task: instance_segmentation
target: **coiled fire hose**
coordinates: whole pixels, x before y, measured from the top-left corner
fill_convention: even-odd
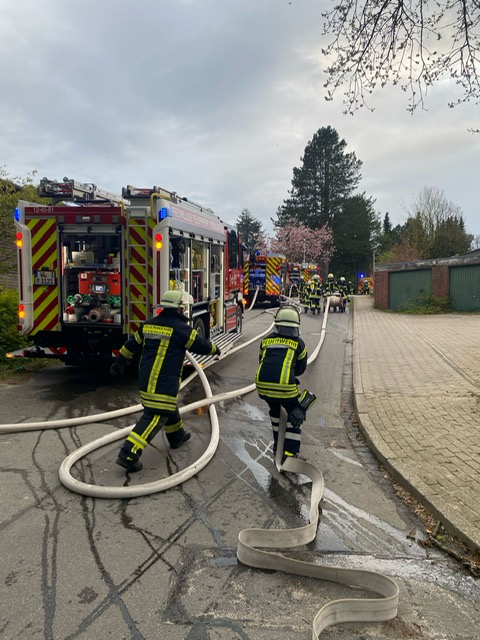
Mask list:
[[[313,620],[312,631],[312,640],[317,640],[323,630],[330,626],[345,622],[379,622],[392,619],[397,615],[399,594],[399,588],[393,579],[377,572],[320,565],[293,559],[265,549],[287,549],[302,546],[314,540],[317,532],[319,516],[318,505],[323,498],[324,488],[323,475],[315,465],[300,459],[289,458],[281,465],[280,461],[286,425],[286,413],[282,410],[279,428],[279,438],[275,463],[278,470],[305,475],[312,480],[309,515],[309,525],[292,529],[243,529],[238,536],[237,558],[241,563],[251,567],[279,571],[333,582],[354,587],[359,587],[378,594],[381,598],[342,599],[329,602],[320,609]],[[212,431],[209,445],[203,455],[191,466],[162,480],[131,487],[102,487],[81,482],[71,476],[70,469],[78,460],[92,451],[124,437],[131,431],[131,426],[114,432],[85,445],[68,456],[63,462],[59,471],[60,481],[68,488],[75,492],[93,497],[112,498],[128,498],[155,493],[183,483],[206,466],[215,453],[219,440],[219,423],[214,403],[249,393],[255,389],[254,383],[244,388],[214,396],[204,372],[191,355],[187,354],[202,382],[206,395],[203,399],[180,408],[182,414],[208,404]],[[99,420],[101,416],[113,417],[125,414],[125,409],[85,418],[56,421],[57,426],[70,426]],[[52,427],[54,422],[46,423],[28,423],[21,425],[0,425],[0,433],[34,429],[46,424]],[[319,341],[308,361],[308,365],[317,357],[324,340],[329,308],[328,299]],[[141,404],[128,409],[131,414],[142,409]],[[244,348],[258,337],[229,352]]]

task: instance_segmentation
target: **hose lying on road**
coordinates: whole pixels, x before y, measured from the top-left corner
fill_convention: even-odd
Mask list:
[[[325,628],[342,622],[383,621],[391,619],[397,615],[399,592],[397,584],[390,578],[376,572],[325,566],[293,559],[265,549],[286,549],[302,546],[314,540],[317,532],[319,516],[318,505],[323,497],[324,487],[323,475],[315,465],[299,459],[288,458],[282,466],[280,460],[285,432],[286,416],[282,409],[275,465],[280,471],[307,475],[312,482],[308,525],[293,529],[247,529],[240,531],[238,538],[237,557],[240,562],[250,567],[267,569],[325,580],[355,587],[361,587],[378,594],[382,598],[343,599],[330,602],[322,607],[313,620],[312,639],[318,640],[320,634]],[[92,497],[121,499],[148,495],[174,487],[186,481],[206,466],[213,456],[219,444],[219,423],[214,403],[243,395],[256,389],[254,384],[246,387],[214,396],[204,372],[192,356],[187,354],[204,387],[206,398],[180,408],[182,414],[208,404],[211,424],[211,437],[208,447],[199,459],[189,467],[166,478],[137,486],[105,487],[82,482],[72,477],[70,470],[77,461],[89,453],[112,442],[126,437],[131,430],[132,426],[114,432],[85,445],[68,456],[60,466],[59,477],[64,486],[75,492]],[[142,410],[141,404],[137,406],[94,416],[44,423],[28,423],[21,425],[2,425],[0,429],[2,433],[38,428],[38,424],[69,426],[98,421],[101,416],[108,416],[102,420]],[[318,344],[308,359],[308,365],[316,359],[324,340],[329,307],[327,303]],[[229,354],[243,348],[269,331],[271,326],[267,331],[245,344],[231,350]]]

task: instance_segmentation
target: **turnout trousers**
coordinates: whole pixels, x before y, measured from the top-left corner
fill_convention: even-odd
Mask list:
[[[279,400],[268,398],[264,396],[259,396],[266,401],[269,406],[269,414],[271,421],[273,436],[273,450],[275,455],[277,448],[280,417],[282,406],[286,411],[287,415],[298,406],[298,399],[295,398]],[[287,420],[284,444],[284,453],[297,454],[300,452],[301,437],[301,428],[294,428]]]
[[[178,409],[173,412],[166,411],[158,412],[149,408],[144,408],[143,414],[130,433],[122,446],[121,451],[124,455],[129,457],[136,461],[140,458],[144,450],[162,428],[164,429],[167,440],[172,448],[178,447],[186,438],[186,434],[183,428],[183,423]]]

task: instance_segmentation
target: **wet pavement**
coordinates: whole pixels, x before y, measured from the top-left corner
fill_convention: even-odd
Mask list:
[[[447,530],[476,552],[480,552],[480,316],[475,314],[409,315],[381,311],[374,308],[372,297],[357,295],[354,299],[353,351],[354,355],[354,400],[360,426],[371,449],[391,474],[434,514]]]
[[[238,533],[245,528],[293,528],[306,524],[312,487],[306,477],[278,473],[273,465],[271,428],[266,405],[254,392],[217,405],[221,436],[217,451],[208,465],[187,482],[159,494],[122,500],[88,498],[68,491],[59,481],[58,470],[65,456],[84,444],[134,422],[136,415],[60,429],[0,434],[0,556],[0,637],[4,640],[97,640],[101,638],[144,640],[305,640],[312,637],[312,621],[321,605],[339,598],[371,597],[371,592],[276,571],[255,570],[236,561]],[[392,577],[400,586],[399,616],[385,623],[349,623],[326,631],[322,637],[338,640],[475,640],[480,626],[480,594],[477,581],[462,564],[436,549],[421,544],[421,523],[395,494],[349,417],[352,413],[352,374],[356,332],[362,315],[330,313],[324,345],[300,382],[319,397],[302,430],[302,454],[321,469],[326,482],[317,537],[311,544],[285,551],[285,555],[315,563],[376,571]],[[1,423],[76,417],[138,404],[138,391],[135,377],[109,378],[98,371],[86,372],[62,366],[43,371],[19,386],[0,386]],[[75,477],[95,485],[132,486],[165,478],[196,462],[207,448],[212,430],[206,410],[187,414],[186,423],[193,436],[186,446],[171,452],[161,433],[143,455],[144,470],[128,477],[114,462],[120,443],[112,443],[87,455],[74,466]],[[258,342],[212,366],[207,373],[214,394],[249,386],[258,361]],[[318,343],[323,316],[302,315],[302,331],[310,354]],[[268,328],[272,317],[260,311],[246,313],[243,341]],[[205,393],[193,382],[182,395],[183,404],[195,401]]]

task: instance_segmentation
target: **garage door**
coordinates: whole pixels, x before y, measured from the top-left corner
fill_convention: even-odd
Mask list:
[[[480,264],[474,265],[451,267],[449,271],[449,286],[450,296],[453,308],[457,311],[480,311]]]
[[[389,308],[393,310],[398,310],[406,306],[413,304],[420,299],[430,295],[431,293],[431,269],[416,270],[397,272],[389,272]]]

